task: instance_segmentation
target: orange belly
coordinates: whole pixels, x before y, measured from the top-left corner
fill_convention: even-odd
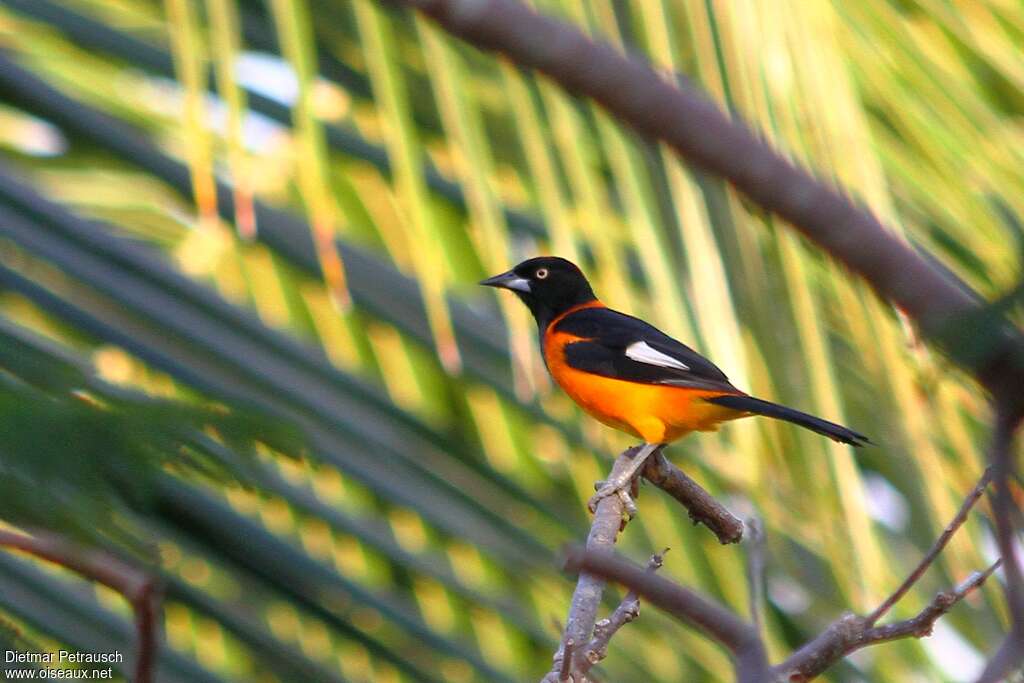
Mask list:
[[[666,443],[676,440],[693,431],[715,431],[721,422],[745,416],[743,412],[708,403],[705,398],[723,395],[727,392],[638,383],[600,376],[574,369],[565,362],[563,349],[565,344],[579,339],[563,333],[545,334],[544,351],[549,371],[560,386],[587,413],[607,425],[638,437],[649,443]]]

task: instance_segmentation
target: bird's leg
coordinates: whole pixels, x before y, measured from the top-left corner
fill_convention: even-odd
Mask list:
[[[636,514],[636,506],[631,497],[630,492],[634,479],[643,467],[648,457],[664,446],[663,444],[644,443],[634,455],[630,464],[625,470],[603,482],[598,482],[597,491],[588,502],[588,508],[593,514],[597,505],[602,499],[612,495],[618,495],[630,519]]]

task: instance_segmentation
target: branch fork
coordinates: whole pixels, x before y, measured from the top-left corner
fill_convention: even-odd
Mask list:
[[[566,564],[567,569],[593,574],[622,583],[637,595],[699,630],[732,652],[737,679],[741,683],[760,683],[780,681],[800,683],[813,679],[854,651],[876,644],[909,637],[921,638],[930,635],[937,620],[973,591],[978,589],[1001,564],[1001,559],[983,571],[974,572],[952,590],[939,592],[915,617],[883,625],[877,625],[878,621],[916,584],[964,522],[991,479],[991,471],[987,470],[969,494],[954,518],[904,582],[869,615],[846,613],[834,621],[821,633],[776,666],[768,666],[760,631],[757,604],[763,564],[760,545],[761,533],[756,523],[750,525],[752,545],[748,561],[748,576],[751,587],[751,621],[747,621],[714,600],[697,592],[656,576],[617,556],[609,549],[577,549],[569,551]]]
[[[611,639],[622,627],[638,618],[640,613],[640,606],[639,597],[635,591],[630,590],[615,610],[608,616],[598,621],[595,625],[592,639],[582,654],[589,666],[582,667],[584,675],[589,668],[603,660],[607,655],[608,646]],[[649,560],[646,568],[647,572],[654,572],[661,568],[664,562],[664,555],[668,552],[668,547],[659,553],[653,554]]]
[[[543,683],[567,682],[582,683],[588,680],[588,671],[606,657],[609,641],[624,625],[634,620],[639,615],[639,596],[631,590],[608,618],[597,621],[597,613],[604,591],[604,578],[582,571],[577,583],[560,646],[554,655],[552,668],[544,678]],[[685,507],[694,523],[703,523],[724,543],[737,542],[743,535],[744,523],[734,516],[698,484],[669,462],[659,449],[650,455],[639,473],[650,482],[667,493]],[[601,498],[596,502],[592,526],[586,545],[588,551],[609,552],[614,546],[618,535],[632,518],[630,507],[633,497],[612,495]],[[633,469],[635,455],[642,446],[628,449],[618,456],[607,479],[614,480]],[[665,550],[650,557],[646,571],[653,572],[661,567]],[[634,496],[638,495],[639,476],[632,480]]]

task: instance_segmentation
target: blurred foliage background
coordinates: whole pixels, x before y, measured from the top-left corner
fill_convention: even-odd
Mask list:
[[[585,537],[585,503],[625,439],[581,415],[547,380],[525,309],[474,286],[477,280],[540,252],[581,261],[606,303],[646,318],[712,357],[739,387],[866,431],[879,446],[858,452],[780,423],[752,419],[685,440],[668,451],[673,460],[739,512],[763,517],[769,541],[767,640],[777,659],[846,609],[865,610],[896,585],[951,516],[982,470],[986,406],[973,384],[919,344],[896,314],[786,229],[737,198],[720,180],[697,173],[544,80],[459,45],[421,19],[360,0],[0,0],[0,451],[0,518],[10,524],[53,528],[130,557],[163,578],[166,589],[161,681],[514,681],[535,679],[548,669],[574,582],[556,570],[559,545]],[[536,1],[536,6],[693,81],[791,155],[841,186],[985,297],[994,298],[1020,281],[1024,203],[1024,6],[1012,0]],[[131,614],[120,598],[55,568],[0,551],[0,642],[129,652]],[[952,681],[969,679],[1005,626],[997,581],[941,621],[934,637],[865,650],[829,674],[836,681]],[[669,545],[665,574],[746,610],[742,550],[722,546],[652,488],[620,546],[637,560]],[[725,653],[653,609],[613,640],[604,681],[722,681],[731,675]],[[984,514],[977,514],[896,613],[905,615],[996,556]]]

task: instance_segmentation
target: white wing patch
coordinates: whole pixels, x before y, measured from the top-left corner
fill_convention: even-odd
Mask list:
[[[631,344],[625,349],[625,355],[632,360],[642,363],[685,371],[689,371],[691,368],[681,361],[655,349],[642,340]]]

